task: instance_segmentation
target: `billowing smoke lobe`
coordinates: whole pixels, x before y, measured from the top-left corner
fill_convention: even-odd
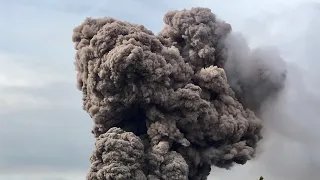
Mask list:
[[[209,8],[192,8],[191,10],[171,11],[164,16],[165,27],[157,36],[143,26],[120,21],[112,18],[87,19],[79,26],[74,29],[73,40],[77,51],[75,64],[78,74],[78,88],[83,92],[83,106],[92,118],[95,124],[92,132],[96,136],[95,150],[91,157],[91,167],[87,176],[87,180],[110,180],[114,179],[159,180],[205,180],[209,174],[212,166],[229,169],[234,164],[244,164],[254,157],[256,148],[261,136],[262,123],[256,114],[264,100],[276,94],[282,88],[285,78],[285,66],[282,66],[282,58],[274,53],[263,49],[251,50],[246,43],[232,33],[231,25],[216,18]]]

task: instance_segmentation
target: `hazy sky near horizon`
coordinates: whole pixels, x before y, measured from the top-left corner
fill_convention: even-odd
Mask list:
[[[163,14],[169,10],[188,8],[199,6],[211,8],[218,17],[232,24],[234,31],[240,31],[245,35],[252,46],[265,45],[274,45],[278,47],[285,60],[292,65],[292,75],[287,90],[281,99],[273,104],[276,109],[269,108],[266,114],[266,127],[269,127],[266,138],[261,144],[263,149],[255,160],[243,166],[237,166],[229,171],[213,169],[209,180],[230,180],[234,177],[241,179],[257,179],[261,174],[268,180],[303,179],[307,180],[320,175],[316,170],[320,168],[320,155],[318,155],[320,132],[316,132],[320,124],[318,120],[320,113],[315,107],[320,106],[320,96],[318,90],[320,86],[320,79],[318,74],[320,53],[320,24],[317,19],[320,15],[320,0],[259,0],[174,0],[151,1],[143,0],[119,0],[115,1],[103,0],[90,1],[78,0],[47,0],[14,0],[8,1],[0,0],[0,153],[0,180],[80,180],[84,179],[90,164],[88,159],[93,149],[94,138],[91,134],[92,121],[82,109],[81,92],[76,89],[76,75],[73,63],[75,52],[71,38],[73,28],[81,23],[85,17],[97,17],[110,16],[133,23],[142,24],[156,33],[162,28]]]

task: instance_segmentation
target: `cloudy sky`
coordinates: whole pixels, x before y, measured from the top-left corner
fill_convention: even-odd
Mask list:
[[[261,149],[257,158],[244,166],[237,166],[229,171],[213,169],[209,179],[214,180],[230,180],[236,177],[240,179],[257,179],[261,175],[265,176],[266,180],[306,179],[316,179],[320,174],[316,170],[320,168],[319,142],[320,136],[318,129],[320,125],[319,117],[320,113],[317,109],[320,105],[320,98],[318,88],[320,84],[318,73],[320,66],[320,34],[320,24],[319,20],[320,12],[320,0],[240,0],[164,0],[160,1],[138,0],[97,0],[93,1],[75,0],[14,0],[8,1],[0,0],[0,148],[0,180],[84,180],[89,164],[88,159],[93,149],[93,138],[91,134],[92,122],[88,115],[81,108],[81,94],[76,88],[75,82],[76,78],[73,64],[75,51],[71,40],[72,29],[83,21],[85,17],[93,17],[110,16],[131,22],[142,24],[157,33],[161,28],[163,14],[168,10],[188,8],[195,6],[209,7],[221,18],[232,24],[235,31],[240,31],[245,35],[252,46],[269,45],[276,45],[285,59],[290,65],[288,85],[280,99],[267,108],[265,115],[265,123],[268,128],[265,139],[261,144]]]

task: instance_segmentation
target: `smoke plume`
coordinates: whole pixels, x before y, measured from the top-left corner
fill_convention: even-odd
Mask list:
[[[268,99],[276,95],[283,87],[286,77],[286,67],[284,62],[274,49],[270,48],[251,49],[241,36],[232,32],[231,25],[219,19],[208,8],[192,8],[191,10],[169,11],[164,17],[165,27],[156,35],[141,25],[120,21],[113,18],[88,18],[73,31],[73,40],[75,44],[78,87],[83,93],[83,108],[87,111],[94,121],[93,133],[96,139],[95,150],[91,158],[91,167],[87,176],[87,180],[132,179],[147,180],[206,180],[212,166],[229,169],[235,164],[244,164],[254,157],[258,143],[261,138],[262,123],[259,114],[260,107]]]

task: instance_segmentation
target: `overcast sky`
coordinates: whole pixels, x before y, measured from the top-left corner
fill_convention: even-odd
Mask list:
[[[75,52],[71,38],[72,34],[72,29],[83,21],[86,16],[95,17],[110,16],[123,20],[144,25],[155,32],[161,30],[163,14],[169,10],[188,8],[195,6],[208,7],[221,18],[232,24],[235,31],[242,31],[252,46],[267,45],[276,45],[285,59],[289,63],[291,68],[288,87],[282,97],[267,110],[265,124],[269,129],[265,139],[261,144],[261,151],[255,160],[243,166],[237,166],[229,171],[214,169],[209,179],[214,180],[230,180],[236,177],[240,179],[257,179],[261,175],[265,176],[266,180],[309,179],[320,177],[320,155],[318,155],[320,134],[317,130],[320,126],[319,115],[320,100],[319,95],[320,79],[318,73],[320,66],[320,21],[320,0],[174,0],[151,1],[147,0],[97,0],[93,1],[75,0],[0,0],[0,139],[0,180],[80,180],[84,179],[90,164],[88,159],[93,149],[93,136],[91,135],[92,121],[82,109],[81,94],[76,88],[76,78],[73,64]]]

